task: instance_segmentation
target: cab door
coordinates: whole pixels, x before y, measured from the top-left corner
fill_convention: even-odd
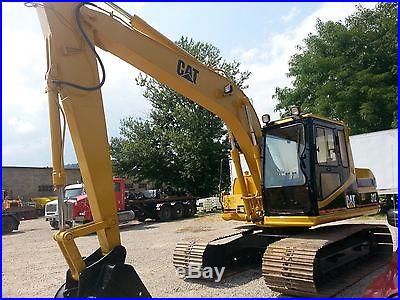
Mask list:
[[[349,176],[349,172],[347,148],[345,141],[344,130],[343,126],[320,121],[322,122],[316,122],[314,126],[316,159],[315,164],[315,172],[317,192],[317,199],[319,203],[329,197],[340,187],[345,183]],[[330,209],[341,208],[345,206],[345,202],[344,200],[345,194],[340,195],[334,200],[320,209]]]
[[[116,203],[116,207],[118,212],[125,210],[125,184],[123,180],[118,178],[113,178],[114,186],[114,194]]]

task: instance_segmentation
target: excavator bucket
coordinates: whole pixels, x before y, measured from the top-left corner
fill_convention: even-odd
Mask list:
[[[80,298],[84,297],[113,298],[151,298],[150,294],[133,267],[130,265],[125,264],[126,251],[123,246],[118,246],[106,255],[102,255],[100,248],[85,259],[86,268],[80,274],[78,282],[72,278],[70,270],[67,271],[66,279],[66,283],[62,285],[55,295],[55,298]]]

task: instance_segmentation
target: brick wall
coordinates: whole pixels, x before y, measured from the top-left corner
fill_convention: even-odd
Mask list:
[[[54,196],[55,194],[52,190],[52,168],[46,167],[41,168],[39,167],[2,167],[2,190],[7,191],[10,199],[15,199],[19,196],[22,201],[29,201],[30,198],[35,197]],[[67,184],[71,184],[79,182],[82,182],[80,171],[79,169],[66,169],[66,180]]]

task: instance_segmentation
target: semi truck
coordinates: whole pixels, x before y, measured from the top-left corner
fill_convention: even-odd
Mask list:
[[[67,185],[64,189],[64,203],[68,202],[71,207],[76,203],[78,199],[85,195],[84,187],[82,183],[76,183],[78,184]],[[45,206],[45,217],[46,221],[49,221],[50,226],[55,229],[59,229],[59,214],[58,201],[57,199],[47,203]],[[67,220],[67,225],[72,226],[71,220]],[[68,213],[67,209],[65,213]]]
[[[129,191],[126,187],[124,178],[113,178],[115,200],[118,214],[118,220],[120,224],[126,223],[135,219],[142,221],[149,219],[164,221],[194,216],[196,212],[196,198],[186,194],[180,194],[170,195],[164,192],[160,189],[146,190],[134,193]],[[74,223],[87,223],[93,220],[88,198],[83,184],[73,184],[65,187],[64,199],[65,207],[65,217],[66,223],[70,228]],[[55,229],[59,228],[58,205],[58,201],[55,200],[48,203],[45,208],[46,221],[49,221],[51,227]]]
[[[64,190],[64,205],[65,203],[64,211],[66,224],[70,227],[72,227],[74,222],[81,223],[86,223],[92,221],[93,219],[84,185],[81,183],[66,186]],[[115,199],[118,213],[118,219],[120,223],[125,223],[133,220],[135,216],[133,211],[127,208],[124,196],[125,186],[124,179],[118,178],[113,178]],[[51,227],[55,229],[59,229],[59,212],[58,201],[54,200],[46,204],[45,209],[45,213],[46,221],[49,221]]]
[[[70,200],[66,202],[67,212],[66,217],[66,221],[80,223],[87,223],[93,220],[93,218],[89,204],[87,195],[84,190],[84,193],[76,197],[76,201],[72,202]],[[117,209],[118,219],[119,223],[126,223],[130,221],[134,220],[135,216],[134,212],[126,205],[125,196],[125,180],[121,178],[113,178],[114,190],[114,196]]]

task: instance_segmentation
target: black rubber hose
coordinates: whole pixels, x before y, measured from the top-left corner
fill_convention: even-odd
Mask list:
[[[91,87],[82,86],[77,84],[60,80],[54,79],[53,78],[52,83],[57,84],[62,84],[75,88],[82,90],[88,91],[92,91],[97,90],[101,88],[105,82],[106,76],[105,68],[101,59],[97,53],[94,46],[89,38],[83,29],[82,22],[81,24],[81,19],[80,10],[82,6],[89,5],[96,7],[98,6],[94,4],[87,2],[83,2],[78,5],[75,9],[75,19],[78,27],[83,38],[94,54],[100,65],[100,66],[102,73],[102,79],[98,85]]]

